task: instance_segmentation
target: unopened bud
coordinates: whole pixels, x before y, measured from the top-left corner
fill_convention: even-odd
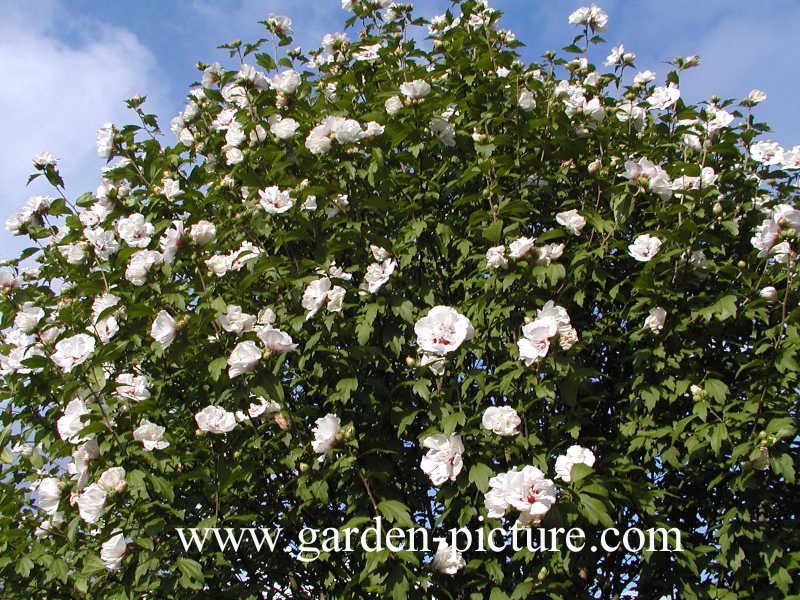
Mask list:
[[[683,68],[690,68],[699,65],[700,61],[700,57],[697,55],[691,55],[684,60],[683,64]]]
[[[405,358],[405,362],[408,367],[413,367],[416,365],[416,361],[414,357],[408,356]]]
[[[344,441],[348,441],[352,439],[354,435],[355,430],[353,424],[349,424],[342,428],[340,434],[340,438]]]
[[[778,294],[776,288],[772,286],[766,286],[759,291],[761,297],[769,301],[773,301],[776,300]]]
[[[298,464],[298,471],[302,472],[303,473],[308,471],[310,467],[309,467],[308,463],[302,462]]]
[[[713,207],[713,212],[715,215],[719,215],[723,213],[723,207],[721,203],[720,202],[716,202]]]
[[[698,401],[703,400],[707,398],[707,392],[701,387],[693,383],[690,387],[690,392],[692,395],[693,400]]]

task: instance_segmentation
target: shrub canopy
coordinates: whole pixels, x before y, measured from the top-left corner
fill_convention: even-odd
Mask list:
[[[0,499],[0,597],[208,598],[784,598],[798,593],[797,411],[798,407],[797,171],[800,153],[756,138],[768,130],[751,112],[763,95],[689,105],[680,96],[680,77],[698,58],[676,58],[664,80],[635,70],[635,56],[618,47],[599,68],[587,59],[604,54],[605,13],[594,5],[571,14],[577,37],[560,54],[548,53],[540,64],[520,63],[515,35],[498,27],[500,14],[480,2],[463,1],[430,22],[414,16],[410,5],[350,1],[349,33],[326,34],[318,51],[291,50],[291,21],[270,16],[264,40],[225,45],[242,68],[201,65],[202,79],[171,126],[178,141],[162,134],[141,97],[127,101],[140,124],[104,127],[98,132],[98,152],[109,161],[96,192],[70,198],[51,155],[34,157],[35,173],[54,185],[54,197],[34,197],[6,223],[10,231],[30,237],[32,246],[2,269],[2,495]],[[582,527],[587,533],[586,549],[466,551],[326,551],[313,561],[297,547],[303,528],[367,527],[380,515],[384,527],[423,527],[440,536],[452,528]],[[185,549],[175,529],[182,527],[281,527],[283,536],[276,550]],[[677,528],[684,551],[590,551],[607,528]]]

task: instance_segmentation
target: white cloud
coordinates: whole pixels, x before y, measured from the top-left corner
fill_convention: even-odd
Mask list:
[[[69,16],[53,1],[46,10],[15,10],[5,7],[0,15],[0,77],[3,84],[0,88],[0,140],[0,222],[22,205],[30,194],[51,192],[47,185],[36,182],[26,189],[27,175],[33,172],[30,159],[37,152],[48,151],[56,155],[70,198],[95,189],[102,161],[96,155],[94,133],[103,122],[127,123],[136,117],[124,106],[124,100],[138,93],[148,96],[150,109],[160,115],[165,87],[164,79],[151,52],[130,32],[98,22]],[[24,244],[24,240],[12,237],[2,230],[0,241],[3,256],[15,254]]]

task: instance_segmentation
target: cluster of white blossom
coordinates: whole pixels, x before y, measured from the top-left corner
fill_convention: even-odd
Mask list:
[[[753,247],[759,251],[758,257],[762,258],[770,256],[780,263],[786,263],[795,258],[796,252],[791,243],[800,229],[800,211],[787,204],[780,204],[765,210],[767,216],[757,228],[751,240]]]
[[[364,281],[361,285],[361,289],[373,294],[377,292],[381,287],[387,283],[397,267],[397,262],[385,248],[375,245],[371,245],[370,250],[375,261],[368,266],[364,277]]]
[[[570,318],[565,308],[557,305],[551,300],[546,303],[543,308],[537,311],[537,317],[524,325],[522,329],[522,336],[517,342],[520,358],[526,366],[531,366],[549,353],[551,339],[558,336],[560,346],[566,351],[578,341],[578,332],[572,327]]]
[[[30,197],[19,212],[15,213],[8,217],[5,223],[6,230],[13,235],[20,235],[27,231],[28,227],[35,226],[41,227],[44,224],[43,219],[49,212],[53,199],[48,196],[39,195]]]
[[[334,116],[329,116],[324,119],[308,133],[305,143],[306,148],[314,155],[324,154],[331,150],[334,140],[342,145],[355,144],[362,140],[368,140],[383,134],[384,126],[371,120],[363,127],[357,120]]]
[[[508,257],[519,260],[528,257],[533,250],[534,260],[534,264],[546,266],[558,259],[563,255],[565,245],[561,243],[550,243],[539,247],[535,247],[536,238],[523,236],[511,241],[508,248]],[[505,245],[499,245],[488,249],[486,255],[486,260],[488,268],[499,269],[506,268],[508,264]]]
[[[557,499],[557,489],[553,481],[547,478],[541,470],[533,466],[527,465],[520,470],[516,468],[492,477],[489,481],[489,490],[485,495],[485,503],[488,518],[502,518],[509,509],[518,511],[518,524],[522,526],[538,525]],[[592,468],[595,462],[595,457],[591,450],[574,444],[568,449],[566,454],[558,456],[555,465],[556,476],[568,484],[571,480],[572,467],[577,464],[584,464]]]
[[[784,149],[781,145],[776,142],[769,140],[764,140],[751,144],[749,149],[751,158],[761,164],[769,166],[778,166],[783,169],[800,169],[800,145],[797,145],[788,150]]]

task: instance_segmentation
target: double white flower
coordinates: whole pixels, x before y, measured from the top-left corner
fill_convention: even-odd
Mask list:
[[[117,231],[119,235],[129,246],[139,248],[146,248],[149,244],[154,231],[154,226],[150,223],[146,221],[144,215],[139,213],[135,213],[129,216],[121,218],[117,225]]]
[[[548,354],[550,346],[550,340],[558,334],[562,348],[569,349],[578,339],[577,331],[572,327],[570,318],[565,308],[557,305],[552,301],[548,301],[543,308],[537,312],[537,318],[523,326],[522,331],[523,337],[519,339],[517,343],[521,358],[526,366],[530,366]]]
[[[173,317],[166,310],[160,310],[151,326],[150,334],[153,339],[161,345],[162,349],[166,349],[174,340],[177,334],[177,325]]]
[[[55,351],[51,356],[52,361],[66,373],[71,372],[74,367],[82,364],[95,349],[95,337],[81,333],[68,338],[63,339],[56,343],[55,347]]]
[[[312,448],[315,453],[320,454],[318,461],[323,463],[326,453],[336,445],[338,435],[341,428],[341,422],[339,417],[335,414],[329,413],[324,417],[318,418],[312,431],[314,438],[311,443]]]
[[[228,376],[232,379],[237,376],[254,370],[262,356],[262,352],[255,342],[250,340],[240,342],[236,345],[227,360],[228,368]]]
[[[103,514],[107,497],[106,490],[99,485],[95,483],[85,488],[81,494],[77,497],[76,501],[81,519],[90,524],[96,523]]]
[[[138,428],[133,433],[134,440],[142,442],[145,451],[159,450],[164,449],[169,446],[169,442],[164,439],[165,428],[157,425],[146,419],[142,419]]]
[[[502,436],[513,436],[519,433],[518,429],[521,423],[521,419],[515,409],[509,406],[491,406],[486,409],[482,418],[482,426],[496,434]]]
[[[439,356],[443,356],[458,349],[461,344],[473,338],[475,332],[468,318],[450,307],[440,305],[431,308],[427,315],[416,322],[414,329],[417,336],[417,345],[422,352]]]
[[[332,286],[330,278],[324,277],[311,282],[304,291],[301,306],[309,312],[306,315],[306,320],[311,319],[325,305],[328,311],[335,312],[341,311],[345,294],[345,289],[340,286]]]
[[[115,534],[108,540],[101,545],[100,558],[109,571],[115,571],[119,569],[123,557],[126,552],[127,546],[124,536],[121,532]]]
[[[64,410],[64,414],[56,422],[56,428],[61,439],[72,444],[79,444],[89,438],[78,436],[78,433],[89,424],[82,421],[83,417],[91,413],[84,402],[81,398],[75,398],[69,402]]]
[[[661,240],[657,237],[647,234],[643,234],[636,237],[633,243],[628,246],[629,254],[636,260],[642,262],[650,261],[658,252],[662,244]]]
[[[493,518],[502,518],[508,509],[514,509],[519,511],[519,521],[520,525],[538,524],[556,501],[556,489],[552,480],[546,478],[543,472],[534,466],[525,466],[521,471],[516,468],[493,477],[489,481],[489,490],[485,496],[485,505],[487,509],[487,516]]]
[[[462,454],[465,450],[460,436],[454,434],[448,435],[438,433],[425,437],[422,441],[422,446],[429,449],[421,461],[421,468],[424,473],[429,476],[433,485],[440,486],[449,480],[454,482],[463,467]]]
[[[555,465],[556,477],[561,479],[567,483],[571,481],[571,473],[572,467],[576,464],[583,464],[589,467],[593,466],[595,462],[595,457],[592,451],[578,445],[572,445],[567,450],[566,454],[558,456]]]
[[[567,211],[556,213],[556,222],[564,227],[573,235],[580,235],[581,231],[586,224],[586,219],[578,213],[577,209],[572,209]]]
[[[200,430],[215,434],[221,434],[230,432],[236,427],[237,421],[234,413],[230,412],[219,406],[210,405],[195,414],[195,420]]]
[[[667,314],[666,310],[661,307],[655,307],[650,310],[648,317],[645,320],[644,327],[649,328],[654,333],[658,333],[663,329]]]

